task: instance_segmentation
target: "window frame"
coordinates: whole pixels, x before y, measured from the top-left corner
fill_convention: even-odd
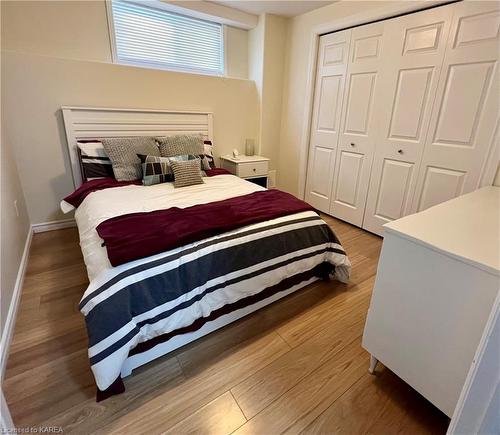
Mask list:
[[[147,5],[143,2],[131,0],[126,0],[126,2],[131,3],[157,11],[164,12],[168,14],[183,16],[193,19],[219,25],[221,26],[222,35],[220,48],[222,57],[222,71],[218,72],[211,71],[201,68],[179,67],[172,65],[166,65],[162,63],[156,63],[153,61],[123,61],[118,58],[113,11],[112,0],[106,0],[105,2],[112,62],[113,64],[138,67],[149,69],[185,73],[192,74],[205,75],[217,77],[226,77],[228,68],[226,46],[227,48],[227,32],[226,25],[215,21],[201,19],[197,17],[193,17],[188,14],[181,14],[153,6]]]

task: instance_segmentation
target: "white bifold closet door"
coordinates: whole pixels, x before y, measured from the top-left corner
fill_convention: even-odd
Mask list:
[[[375,109],[378,116],[379,132],[376,142],[376,151],[372,171],[363,228],[380,235],[384,232],[381,225],[409,214],[416,185],[419,165],[423,151],[441,71],[441,67],[446,46],[452,14],[452,9],[445,7],[403,16],[389,21],[384,35],[386,40],[383,62],[380,75],[381,85],[380,98],[376,99]]]
[[[453,5],[454,14],[440,81],[438,88],[424,151],[411,212],[417,212],[478,188],[488,159],[494,158],[498,162],[498,155],[493,156],[498,141],[500,84],[498,71],[500,15],[498,2],[469,2],[465,1]]]
[[[385,223],[425,209],[492,182],[499,158],[500,123],[499,118],[500,93],[498,64],[500,47],[500,2],[464,1],[357,27],[321,37],[312,118],[306,198],[317,209],[381,235]]]
[[[318,62],[311,128],[310,144],[306,188],[306,201],[319,210],[328,213],[330,207],[332,186],[342,110],[342,106],[347,66],[347,58],[349,54],[350,30],[344,31],[320,37]]]
[[[384,51],[384,22],[381,22],[352,29],[349,55],[342,117],[333,182],[332,195],[329,213],[334,216],[360,226],[362,225],[363,219],[377,132],[377,125],[375,113],[375,101],[380,100],[380,83],[379,70],[382,66],[381,58]]]

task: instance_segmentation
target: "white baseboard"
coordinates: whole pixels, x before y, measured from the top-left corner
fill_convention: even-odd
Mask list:
[[[66,228],[75,227],[76,223],[74,219],[67,219],[65,220],[61,220],[42,223],[32,224],[32,231],[35,233],[57,230]]]
[[[26,269],[28,263],[29,253],[33,235],[33,229],[30,227],[26,240],[18,271],[10,305],[2,335],[0,345],[0,377],[3,381],[4,374],[14,327],[22,290]]]

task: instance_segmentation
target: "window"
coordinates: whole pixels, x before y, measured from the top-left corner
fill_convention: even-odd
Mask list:
[[[120,0],[112,0],[112,24],[114,29],[115,61],[119,63],[139,65],[154,68],[194,72],[217,75],[224,75],[224,47],[223,29],[221,24],[202,20],[181,15],[157,8]]]

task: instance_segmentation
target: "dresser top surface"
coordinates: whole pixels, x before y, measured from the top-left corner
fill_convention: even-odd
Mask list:
[[[385,231],[402,236],[435,249],[447,255],[458,257],[467,262],[496,274],[500,273],[500,187],[489,186],[440,204],[418,213],[410,215],[384,225]]]

